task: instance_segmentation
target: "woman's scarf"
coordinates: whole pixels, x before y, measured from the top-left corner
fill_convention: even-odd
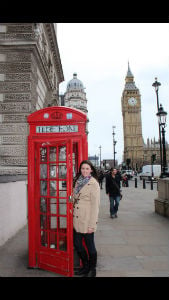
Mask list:
[[[91,177],[91,175],[86,177],[85,177],[81,175],[80,176],[77,181],[75,187],[75,194],[79,193],[79,192],[82,188],[84,185],[88,183]]]

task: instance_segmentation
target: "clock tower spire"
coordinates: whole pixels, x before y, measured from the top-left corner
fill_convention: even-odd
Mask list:
[[[142,166],[143,160],[143,146],[144,144],[142,134],[141,110],[141,96],[139,90],[136,86],[134,81],[134,77],[132,73],[128,61],[128,68],[127,73],[125,79],[125,86],[123,91],[121,100],[123,120],[124,147],[124,163],[129,158],[131,162],[130,166],[134,169],[138,169]]]
[[[127,73],[126,78],[134,78],[134,77],[130,69],[129,62],[128,60],[128,69]]]

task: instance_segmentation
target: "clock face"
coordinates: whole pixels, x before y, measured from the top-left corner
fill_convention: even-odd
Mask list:
[[[128,103],[130,106],[134,106],[138,103],[137,102],[136,98],[132,97],[130,98],[129,98]]]

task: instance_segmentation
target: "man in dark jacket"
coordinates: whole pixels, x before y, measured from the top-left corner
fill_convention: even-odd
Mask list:
[[[106,194],[108,194],[110,202],[110,217],[113,218],[117,217],[117,213],[119,205],[120,199],[120,184],[121,176],[118,172],[117,174],[117,168],[116,170],[115,168],[111,170],[110,175],[109,173],[106,177]]]
[[[100,170],[98,174],[98,178],[100,187],[102,190],[102,183],[104,178],[104,174],[102,170]]]

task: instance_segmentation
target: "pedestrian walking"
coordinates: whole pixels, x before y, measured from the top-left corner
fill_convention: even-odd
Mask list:
[[[121,196],[120,186],[121,176],[118,172],[117,174],[117,169],[113,168],[110,173],[107,175],[106,180],[106,194],[108,194],[110,202],[110,217],[113,218],[117,217],[117,213]]]
[[[98,179],[101,190],[102,188],[103,190],[102,185],[104,177],[104,174],[102,170],[100,170],[98,174]]]
[[[80,163],[79,172],[76,178],[74,190],[73,195],[74,202],[73,209],[73,216],[74,238],[74,245],[76,250],[79,257],[82,261],[83,265],[81,269],[74,274],[78,275],[82,275],[90,277],[96,277],[97,252],[94,240],[94,233],[96,232],[97,226],[99,209],[100,199],[100,189],[98,181],[96,169],[89,160],[85,160]],[[84,246],[83,242],[84,240],[87,251]]]
[[[125,172],[122,176],[122,185],[123,187],[127,187],[128,179],[127,175]]]

